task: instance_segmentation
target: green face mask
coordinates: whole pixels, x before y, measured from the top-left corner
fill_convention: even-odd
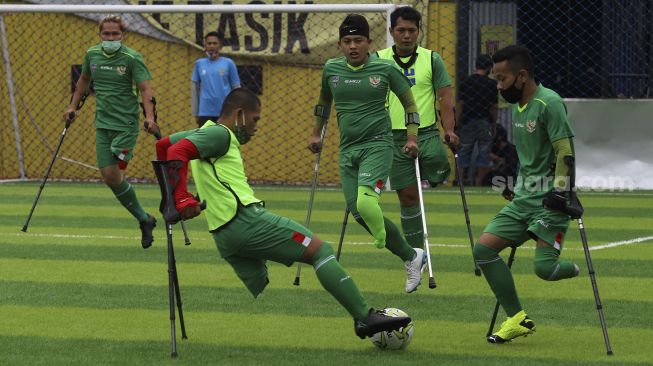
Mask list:
[[[115,40],[113,41],[102,41],[102,48],[106,53],[111,54],[115,53],[117,51],[121,48],[121,40]]]
[[[248,132],[246,127],[245,116],[244,112],[243,111],[242,118],[242,125],[238,125],[238,122],[236,122],[236,125],[233,131],[237,139],[241,145],[246,143],[250,141],[251,137]]]

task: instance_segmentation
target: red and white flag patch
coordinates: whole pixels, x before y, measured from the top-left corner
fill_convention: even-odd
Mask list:
[[[308,237],[298,232],[293,232],[292,235],[292,239],[298,243],[299,243],[307,248],[313,238],[309,237]]]

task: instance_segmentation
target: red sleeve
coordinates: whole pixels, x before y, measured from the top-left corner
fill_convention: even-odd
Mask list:
[[[167,156],[167,151],[171,144],[169,136],[166,136],[156,142],[156,152],[157,160],[166,160]]]
[[[199,153],[195,145],[189,139],[182,139],[167,149],[167,160],[181,160],[183,163],[178,172],[179,180],[175,187],[174,192],[176,207],[179,212],[182,212],[186,206],[199,204],[187,190],[187,181],[188,161],[200,157]]]

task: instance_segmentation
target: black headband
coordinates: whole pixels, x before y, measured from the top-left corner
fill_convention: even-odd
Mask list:
[[[349,14],[345,19],[340,26],[339,31],[339,38],[341,39],[346,36],[351,35],[360,35],[369,38],[369,26],[366,19],[363,16],[355,14]]]

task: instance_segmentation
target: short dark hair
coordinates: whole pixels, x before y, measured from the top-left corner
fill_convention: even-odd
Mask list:
[[[524,69],[529,73],[530,77],[534,77],[534,60],[532,55],[528,48],[518,45],[510,45],[498,50],[492,57],[493,62],[496,63],[502,62],[507,60],[507,64],[514,73],[517,73],[520,69]]]
[[[234,110],[238,108],[242,108],[246,110],[253,110],[260,106],[261,104],[259,97],[253,92],[246,88],[240,87],[232,90],[227,96],[223,104],[222,110],[221,114],[226,115],[231,114]]]
[[[493,63],[492,58],[488,55],[486,54],[482,54],[477,57],[475,64],[476,69],[487,69],[491,67],[492,67]]]
[[[421,18],[421,14],[417,10],[410,6],[402,6],[393,11],[390,16],[390,24],[391,28],[395,28],[397,21],[399,17],[407,21],[414,21],[417,27],[420,28]]]
[[[222,40],[218,32],[214,31],[210,31],[212,32],[209,32],[205,35],[204,40],[206,41],[207,38],[211,36],[217,37],[221,44],[222,42]]]

